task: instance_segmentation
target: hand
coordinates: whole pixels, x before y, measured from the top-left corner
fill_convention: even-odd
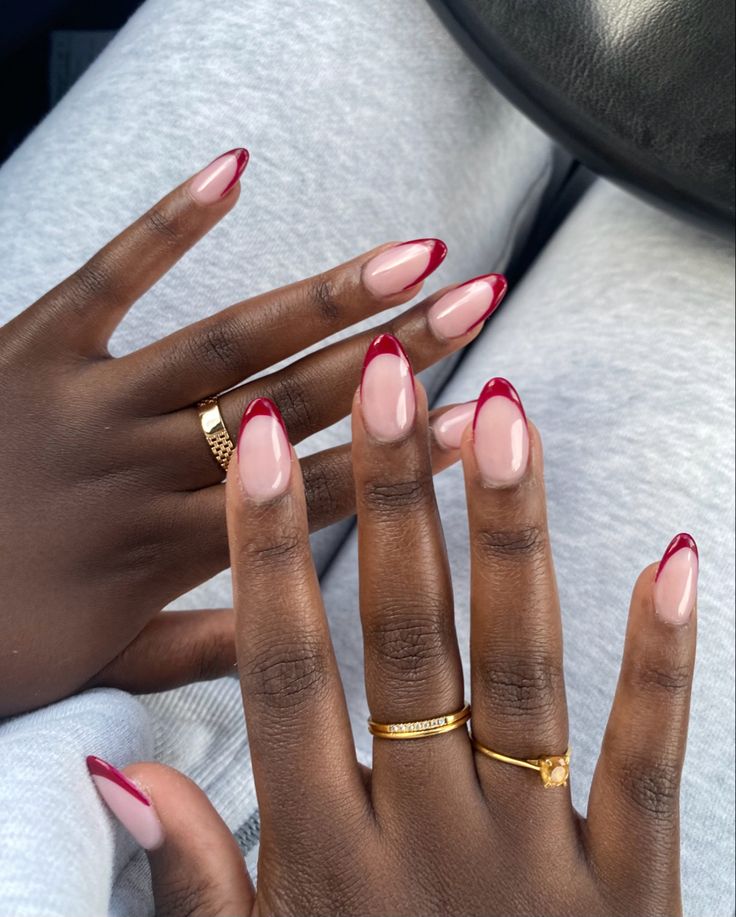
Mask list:
[[[289,367],[241,385],[242,380],[365,317],[410,300],[444,255],[444,244],[435,240],[384,246],[313,278],[242,302],[125,357],[112,359],[107,349],[109,338],[129,307],[236,204],[246,152],[229,152],[172,192],[77,271],[0,330],[0,421],[5,434],[0,460],[0,535],[0,717],[39,706],[93,684],[148,691],[225,673],[235,664],[231,611],[160,615],[162,607],[227,566],[223,473],[208,448],[195,405],[206,396],[226,391],[219,401],[226,424],[233,431],[247,402],[262,394],[280,403],[293,442],[297,442],[346,414],[357,378],[356,366],[369,338],[363,333],[301,358]],[[419,366],[427,366],[470,342],[500,299],[506,283],[496,274],[442,296],[435,295],[390,323]],[[303,463],[311,528],[323,526],[353,512],[353,491],[348,445],[310,457]],[[437,442],[436,469],[458,459],[457,449],[443,450]]]
[[[540,774],[476,751],[465,727],[413,740],[375,739],[370,773],[356,762],[346,706],[309,550],[306,504],[299,467],[275,419],[250,408],[226,488],[234,583],[238,661],[261,821],[257,891],[251,887],[233,838],[201,792],[183,777],[157,764],[135,764],[124,771],[144,791],[92,760],[96,786],[149,850],[157,914],[217,914],[668,915],[679,914],[678,789],[685,744],[695,643],[696,548],[690,536],[677,536],[659,564],[646,567],[634,589],[621,673],[590,796],[587,820],[573,810],[567,785],[544,787]],[[560,614],[548,534],[539,433],[526,420],[518,395],[506,381],[494,378],[484,389],[462,443],[470,526],[472,732],[481,746],[520,760],[564,755],[568,741]],[[360,593],[368,704],[377,723],[405,723],[459,711],[466,696],[454,627],[451,587],[431,477],[425,396],[394,345],[393,354],[384,340],[369,351],[361,389],[353,404],[353,456],[359,531]],[[134,793],[110,796],[109,779],[122,780]],[[565,777],[565,762],[553,762],[551,780],[560,784]],[[267,434],[284,449],[280,456],[269,450]]]

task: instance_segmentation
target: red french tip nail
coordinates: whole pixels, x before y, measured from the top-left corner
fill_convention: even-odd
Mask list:
[[[236,170],[231,180],[221,193],[219,197],[224,197],[235,184],[237,183],[249,162],[250,155],[248,150],[244,148],[234,148],[221,155],[234,155],[236,158]]]
[[[112,765],[97,756],[86,756],[86,764],[90,775],[106,779],[116,784],[145,805],[150,806],[151,802],[139,789],[135,784],[131,781],[120,771]]]
[[[240,441],[243,431],[250,420],[258,416],[267,416],[276,419],[279,423],[288,442],[288,432],[284,422],[282,416],[275,403],[269,399],[264,397],[259,397],[250,402],[247,406],[242,417],[238,435],[238,445]]]
[[[424,271],[415,279],[404,287],[402,291],[415,286],[423,281],[428,276],[435,271],[445,258],[447,254],[447,246],[442,240],[434,238],[422,238],[401,243],[405,245],[423,244],[430,247],[430,257],[427,265]]]
[[[508,287],[508,282],[505,276],[501,274],[488,274],[486,275],[480,275],[462,284],[461,287],[480,281],[486,282],[491,287],[491,300],[485,313],[479,318],[467,329],[467,333],[487,320],[499,306],[507,293]]]
[[[494,397],[505,397],[512,401],[518,408],[527,426],[528,423],[522,402],[518,393],[512,384],[504,378],[500,377],[494,377],[487,382],[483,388],[478,398],[473,423],[473,431],[475,429],[479,414],[484,404],[490,399]]]
[[[372,340],[367,350],[364,358],[361,379],[361,388],[366,369],[372,360],[381,355],[391,355],[396,356],[403,360],[409,368],[413,380],[413,368],[404,348],[396,337],[388,333],[383,333]]]
[[[687,533],[678,533],[671,541],[665,551],[660,561],[655,577],[655,582],[659,577],[666,564],[675,553],[684,548],[686,548],[694,552],[695,556],[699,559],[699,555],[697,545],[693,537]]]

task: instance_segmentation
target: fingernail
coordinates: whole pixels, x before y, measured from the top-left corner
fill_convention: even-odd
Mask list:
[[[518,393],[506,379],[496,377],[487,382],[479,397],[473,423],[473,436],[475,456],[482,476],[486,483],[499,486],[506,486],[519,482],[526,470],[529,452],[529,438],[526,416]]]
[[[450,339],[463,336],[488,318],[500,304],[507,290],[507,282],[505,276],[498,274],[489,274],[472,279],[444,294],[429,310],[428,319],[433,332],[441,339]]]
[[[238,468],[242,485],[247,495],[257,501],[266,501],[274,498],[285,491],[289,482],[291,470],[291,453],[287,432],[281,416],[275,404],[267,398],[257,398],[249,404],[243,416],[238,437]]]
[[[433,424],[433,430],[435,438],[441,447],[448,450],[455,450],[460,448],[463,433],[473,419],[476,407],[476,400],[452,408],[442,414]]]
[[[413,373],[407,356],[398,340],[390,334],[381,334],[372,341],[365,356],[360,391],[361,410],[365,426],[374,438],[386,442],[395,441],[402,438],[413,425],[416,410]]]
[[[398,244],[382,252],[369,261],[363,268],[363,283],[375,296],[384,297],[396,294],[416,285],[434,271],[444,259],[447,253],[447,247],[440,239],[429,239],[414,240]]]
[[[96,756],[87,756],[86,761],[88,770],[98,792],[110,810],[143,848],[149,850],[154,849],[163,843],[164,835],[161,823],[146,795],[118,769]]]
[[[236,148],[221,155],[193,177],[190,181],[189,189],[191,195],[198,203],[206,205],[214,203],[223,198],[237,182],[248,164],[249,158],[249,152],[243,148]]]
[[[680,533],[673,538],[663,555],[656,574],[653,594],[656,613],[664,621],[671,624],[680,625],[688,622],[695,604],[699,565],[699,558],[697,546],[692,536],[686,533]]]

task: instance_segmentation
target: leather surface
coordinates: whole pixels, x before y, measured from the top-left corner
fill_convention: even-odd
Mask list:
[[[472,0],[430,0],[435,9],[490,77],[516,104],[592,169],[730,232],[734,217],[734,0]]]

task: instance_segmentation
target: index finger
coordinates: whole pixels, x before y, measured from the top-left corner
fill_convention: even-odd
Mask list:
[[[103,352],[112,333],[132,304],[162,276],[233,207],[239,196],[239,180],[249,160],[248,150],[236,148],[221,155],[199,172],[167,195],[89,259],[85,264],[40,299],[25,314],[48,338],[49,326],[53,327],[53,338],[86,353]]]

